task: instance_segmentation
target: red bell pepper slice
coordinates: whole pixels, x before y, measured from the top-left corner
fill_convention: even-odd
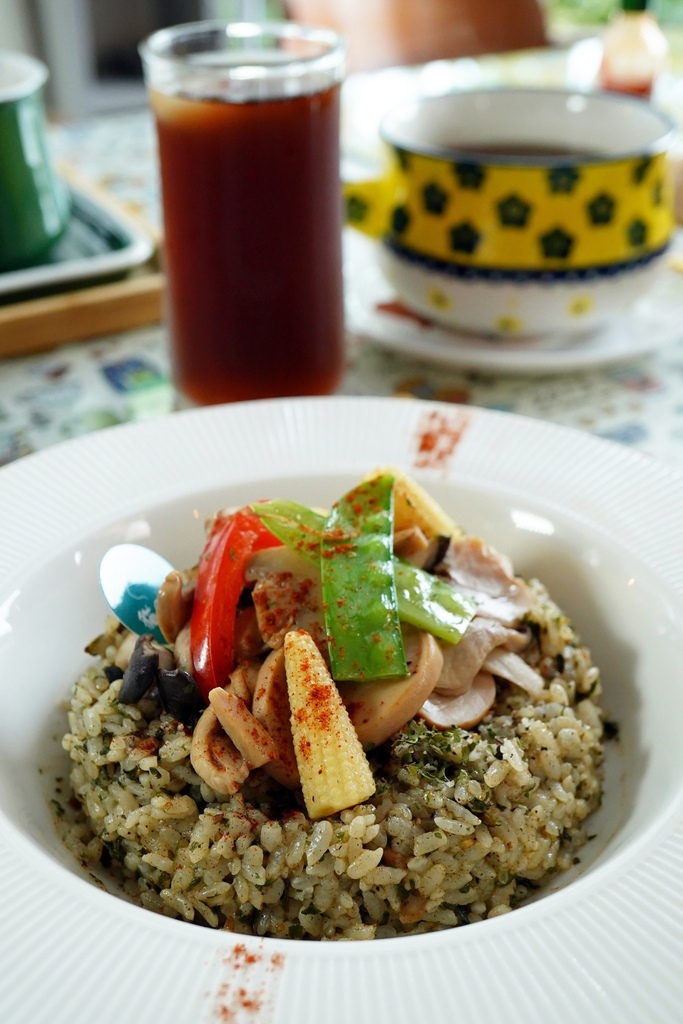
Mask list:
[[[239,511],[228,518],[219,518],[215,523],[201,557],[198,568],[190,631],[190,643],[195,679],[206,702],[210,692],[215,687],[227,685],[230,674],[234,667],[234,639],[237,604],[245,582],[245,567],[248,557],[255,551],[282,544],[249,509]]]

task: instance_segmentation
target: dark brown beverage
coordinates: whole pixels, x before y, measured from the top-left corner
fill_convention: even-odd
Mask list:
[[[168,312],[175,383],[182,394],[200,404],[268,397],[328,393],[336,387],[343,370],[343,328],[339,162],[339,85],[318,92],[286,98],[238,103],[168,96],[152,90],[151,100],[157,121],[162,180]]]

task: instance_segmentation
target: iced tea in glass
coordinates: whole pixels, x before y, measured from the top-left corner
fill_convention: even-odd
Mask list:
[[[256,24],[208,22],[162,30],[141,45],[150,100],[157,124],[162,187],[167,312],[175,384],[184,398],[199,404],[288,395],[323,394],[334,390],[343,372],[344,354],[339,157],[339,92],[344,63],[344,46],[332,31],[303,28],[291,23]]]

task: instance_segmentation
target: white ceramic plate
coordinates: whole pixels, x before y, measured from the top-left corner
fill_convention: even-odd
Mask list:
[[[683,476],[632,451],[551,424],[486,411],[393,399],[331,398],[253,403],[186,412],[138,425],[117,427],[46,450],[0,470],[0,1003],[3,1024],[72,1024],[90,1019],[106,1024],[137,1018],[173,1024],[222,1020],[237,1024],[395,1024],[470,1021],[504,1024],[680,1023],[683,987],[679,953],[683,939],[683,745],[680,741],[683,702]],[[320,505],[331,501],[371,466],[393,462],[416,475],[468,530],[481,534],[513,557],[518,572],[539,576],[575,620],[604,674],[606,708],[621,726],[620,740],[608,750],[605,800],[574,880],[564,876],[544,898],[497,919],[436,934],[365,943],[304,943],[237,937],[157,916],[96,888],[60,845],[48,810],[53,775],[66,773],[58,738],[64,727],[59,705],[87,660],[82,647],[100,628],[105,610],[95,577],[103,550],[122,540],[142,541],[178,564],[190,564],[202,544],[202,517],[221,504],[243,502],[277,493]]]
[[[399,302],[394,289],[380,269],[376,242],[347,228],[344,237],[345,252],[346,322],[350,331],[390,349],[433,362],[471,369],[492,370],[498,373],[542,374],[572,371],[634,359],[679,340],[683,335],[683,277],[680,271],[665,266],[651,289],[634,304],[628,315],[616,318],[605,327],[582,336],[567,336],[551,333],[534,338],[505,339],[480,337],[430,323],[413,314]],[[683,240],[678,238],[676,248],[680,250]]]

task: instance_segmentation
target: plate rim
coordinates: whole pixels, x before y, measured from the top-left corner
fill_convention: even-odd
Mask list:
[[[568,427],[503,412],[441,403],[366,396],[340,396],[321,399],[277,399],[175,413],[172,417],[135,424],[126,424],[64,442],[31,455],[0,469],[0,598],[24,570],[29,548],[37,559],[54,550],[54,535],[47,534],[40,542],[33,538],[16,548],[14,538],[31,530],[37,516],[18,525],[13,521],[27,494],[49,485],[63,474],[65,467],[78,464],[81,477],[104,455],[126,458],[144,439],[146,452],[158,453],[163,440],[183,438],[186,447],[217,433],[230,433],[228,428],[260,421],[276,434],[276,427],[285,432],[272,442],[271,459],[292,441],[306,437],[312,426],[325,424],[330,438],[340,423],[362,419],[361,412],[370,413],[386,422],[398,436],[397,448],[403,448],[406,469],[415,454],[413,433],[421,417],[434,414],[446,416],[452,423],[464,416],[466,425],[451,464],[443,470],[427,471],[433,480],[468,479],[469,466],[486,439],[500,447],[535,436],[547,440],[554,450],[566,451],[573,446],[581,457],[591,452],[599,464],[610,466],[615,480],[625,475],[654,483],[660,491],[683,500],[683,473],[641,453]],[[215,933],[175,926],[171,954],[183,949],[194,964],[200,966],[213,946],[221,955],[238,941],[253,950],[283,950],[287,969],[280,980],[263,982],[273,999],[273,1019],[287,1021],[286,1006],[309,963],[315,962],[320,973],[320,983],[302,1011],[302,1021],[314,1020],[315,1003],[333,992],[341,999],[348,977],[342,965],[350,964],[367,987],[373,963],[402,964],[407,956],[415,957],[417,977],[429,967],[429,959],[438,955],[437,973],[458,968],[456,952],[466,967],[483,951],[498,957],[511,955],[516,963],[514,936],[518,931],[529,938],[529,955],[542,959],[544,952],[539,940],[528,932],[537,928],[549,947],[556,948],[555,935],[549,922],[560,921],[575,901],[571,886],[554,895],[554,900],[544,900],[474,929],[446,931],[429,936],[402,937],[399,943],[355,944],[297,944],[275,939],[265,940],[222,934],[217,941]],[[517,991],[502,1016],[493,1008],[489,1019],[514,1022],[544,1020],[525,1005],[524,993]],[[679,813],[654,852],[659,867],[672,861],[670,849],[682,846],[683,824]],[[16,869],[17,852],[7,838],[4,819],[0,819],[0,890],[9,870]],[[328,473],[349,472],[358,464],[367,465],[367,456],[359,444],[360,430],[352,437],[353,454],[330,466]],[[603,911],[632,869],[628,865],[595,895]],[[82,522],[92,519],[94,507],[104,510],[97,502],[85,509],[77,523],[67,529],[64,524],[56,531],[68,546],[74,534],[83,534]],[[675,555],[675,571],[667,575],[667,584],[679,598],[683,597],[683,549]],[[162,921],[138,912],[139,928],[140,935],[147,938],[163,934]],[[137,506],[141,498],[110,505],[93,523],[92,530],[100,526],[102,519],[112,521],[126,514],[119,507]],[[115,909],[107,916],[111,925],[123,930],[130,926],[125,904],[115,900]],[[89,893],[76,898],[81,919],[93,913],[99,902],[88,897],[101,894],[82,885]],[[198,487],[219,487],[215,465],[197,469]],[[309,438],[313,449],[292,455],[293,460],[319,459],[324,449],[320,438]],[[172,481],[154,491],[147,505],[171,500],[175,490]],[[370,995],[374,1017],[358,1016],[357,1020],[389,1020],[376,992]],[[589,1022],[603,1020],[604,1001],[596,998],[594,1013],[575,1017]],[[628,1009],[623,997],[617,998],[614,977],[602,985],[614,1003]],[[605,879],[599,869],[582,880],[593,890]],[[428,1001],[431,1013],[436,1021],[447,1020],[436,1003]],[[65,870],[55,862],[40,880],[42,890],[55,870]],[[595,913],[587,910],[582,899],[579,918],[594,922]],[[655,520],[670,521],[673,513],[654,508]],[[0,923],[0,946],[8,940],[7,919]],[[591,508],[587,506],[570,517],[590,520]],[[327,1018],[336,1022],[351,1019],[339,1009]],[[474,428],[476,436],[468,456],[460,459]],[[341,977],[336,983],[328,968],[331,963],[338,965]],[[253,477],[278,476],[278,471],[259,470]],[[75,504],[76,496],[68,493],[60,500],[68,506]],[[53,1002],[50,1017],[37,1019],[62,1020]],[[210,454],[213,458],[223,450],[222,437]],[[683,911],[675,922],[679,935],[683,933]],[[522,494],[533,478],[533,473],[521,481]],[[17,552],[9,558],[3,557],[2,545]],[[56,904],[65,903],[63,890],[55,895]],[[683,984],[676,974],[676,991],[683,995]],[[176,489],[175,494],[187,494],[187,483]],[[383,988],[381,994],[391,1002],[393,994]],[[616,982],[624,979],[623,966],[617,973]],[[318,465],[310,475],[319,476],[323,472]],[[170,1015],[168,1021],[183,1021],[183,1017]],[[605,481],[589,486],[605,489]],[[284,476],[297,472],[286,466]],[[637,1020],[627,1012],[624,1021]],[[678,909],[683,909],[683,897],[678,899]],[[8,575],[2,566],[14,566]],[[395,1013],[392,1020],[407,1019]],[[661,912],[655,923],[662,926]],[[300,467],[299,476],[309,475]],[[598,975],[590,979],[595,986]]]

